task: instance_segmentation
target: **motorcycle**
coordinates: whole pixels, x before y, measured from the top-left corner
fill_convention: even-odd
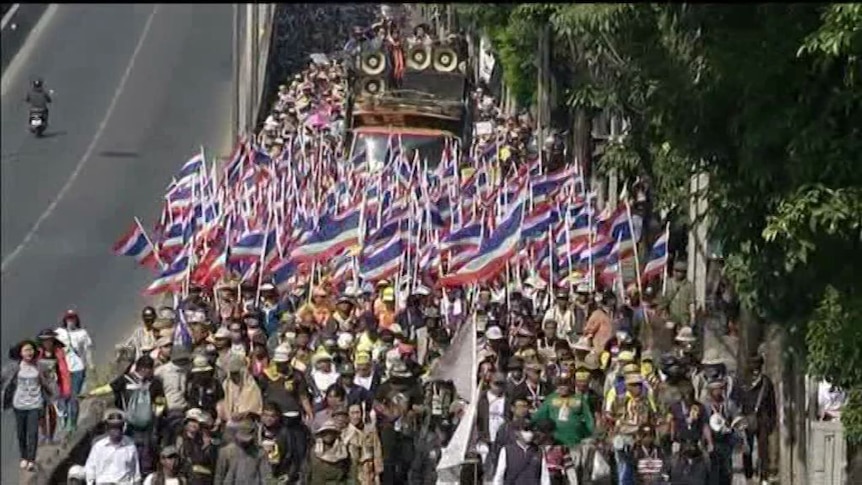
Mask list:
[[[45,111],[40,110],[31,110],[29,118],[29,129],[37,138],[42,136],[47,127],[47,120]]]
[[[42,137],[48,125],[48,113],[47,109],[31,108],[29,114],[29,123],[28,123],[31,134],[32,133],[38,138]],[[49,96],[54,96],[54,90],[52,89],[48,91]]]

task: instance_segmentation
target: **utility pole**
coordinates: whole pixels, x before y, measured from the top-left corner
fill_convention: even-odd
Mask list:
[[[246,86],[245,115],[245,128],[246,134],[250,134],[254,127],[254,93],[256,90],[254,84],[256,65],[254,61],[256,32],[257,32],[257,16],[255,13],[257,9],[256,5],[252,3],[247,3],[245,9],[245,46],[243,60],[245,75]]]
[[[240,81],[240,70],[241,66],[240,55],[240,31],[241,27],[239,19],[239,5],[235,3],[232,6],[232,72],[234,97],[232,109],[232,139],[234,143],[238,139],[241,130],[240,113],[241,94],[239,89]]]
[[[689,231],[688,254],[688,279],[693,283],[695,291],[696,308],[704,308],[706,295],[708,248],[708,223],[706,215],[708,205],[706,195],[708,184],[708,174],[704,172],[698,172],[691,178],[689,217],[690,224]]]

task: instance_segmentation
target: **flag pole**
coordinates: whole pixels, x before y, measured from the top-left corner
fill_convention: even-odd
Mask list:
[[[636,282],[639,294],[643,295],[641,279],[641,273],[639,264],[638,247],[638,243],[635,237],[631,214],[631,208],[627,196],[623,199],[626,209],[627,219],[631,237],[634,243],[634,258],[636,277]]]
[[[668,259],[669,231],[669,222],[667,222],[665,232],[666,249],[665,258],[665,266],[662,273],[662,296],[665,296],[667,291],[667,276],[668,272],[667,263]]]

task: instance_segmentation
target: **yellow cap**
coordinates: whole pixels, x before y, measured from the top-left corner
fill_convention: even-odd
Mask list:
[[[581,370],[576,372],[575,373],[575,380],[578,381],[585,381],[589,380],[590,374],[590,372],[585,370]]]
[[[381,297],[382,301],[387,302],[395,301],[395,293],[393,288],[391,287],[386,287],[382,292]]]
[[[623,351],[619,353],[618,357],[618,361],[623,362],[630,362],[634,361],[634,353],[630,351]]]
[[[353,362],[357,365],[360,365],[367,364],[371,362],[371,354],[368,352],[358,352],[355,357],[355,361]]]

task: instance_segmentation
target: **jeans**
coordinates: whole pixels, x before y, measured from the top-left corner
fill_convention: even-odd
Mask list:
[[[634,485],[635,471],[633,464],[633,458],[630,450],[623,451],[617,450],[615,452],[615,459],[617,470],[617,485]]]
[[[60,412],[65,418],[65,423],[70,429],[74,429],[77,424],[79,413],[79,403],[77,397],[82,391],[86,376],[86,370],[70,372],[71,382],[71,394],[69,398],[62,399],[59,403]]]
[[[19,452],[22,460],[35,461],[38,443],[39,429],[39,420],[42,409],[24,410],[15,409],[14,411],[16,420],[17,436],[19,447]]]
[[[768,438],[769,434],[763,430],[759,429],[757,433],[746,431],[746,438],[748,446],[747,453],[743,453],[743,466],[745,477],[750,480],[755,474],[753,455],[752,457],[756,439],[757,445],[758,467],[760,480],[766,480],[768,476],[769,458]]]

